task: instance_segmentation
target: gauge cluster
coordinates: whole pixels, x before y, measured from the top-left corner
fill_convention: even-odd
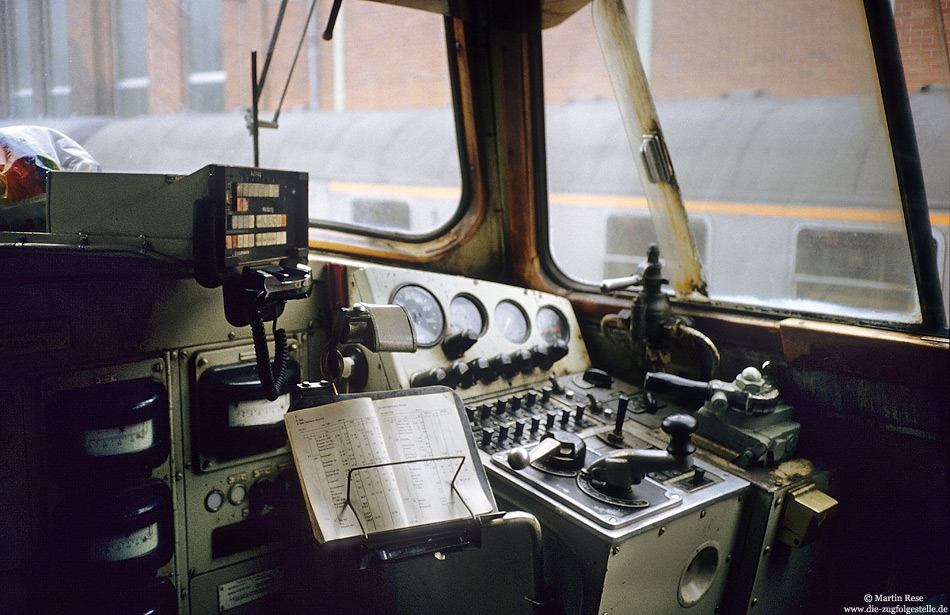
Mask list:
[[[442,384],[456,389],[466,397],[545,380],[552,375],[581,372],[589,367],[590,361],[570,304],[565,298],[532,290],[457,276],[372,266],[353,270],[350,277],[350,302],[391,303],[404,307],[412,320],[419,348],[416,353],[384,353],[372,356],[368,389],[401,388]]]

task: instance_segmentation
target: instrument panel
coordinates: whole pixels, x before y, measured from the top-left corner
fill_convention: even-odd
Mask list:
[[[428,272],[374,266],[356,269],[350,273],[350,302],[393,303],[406,308],[415,329],[419,350],[414,353],[382,353],[368,357],[370,365],[366,389],[371,390],[397,389],[442,384],[458,390],[463,399],[546,381],[551,376],[582,372],[590,367],[590,360],[569,301],[563,297],[491,282]]]
[[[374,304],[390,301],[406,308],[416,332],[419,349],[414,353],[369,353],[367,390],[443,385],[455,389],[464,402],[469,426],[499,505],[505,510],[525,510],[540,520],[544,538],[545,568],[564,582],[551,590],[559,612],[593,615],[629,612],[631,603],[655,613],[693,612],[715,614],[726,594],[727,560],[737,544],[742,496],[749,483],[698,459],[674,470],[652,471],[623,493],[598,486],[589,471],[597,461],[622,448],[652,460],[669,453],[655,404],[646,403],[640,387],[621,381],[592,366],[570,302],[555,295],[457,276],[368,266],[350,271],[350,301]],[[552,458],[517,468],[510,462],[512,451],[523,450],[526,457],[553,438],[560,444]]]

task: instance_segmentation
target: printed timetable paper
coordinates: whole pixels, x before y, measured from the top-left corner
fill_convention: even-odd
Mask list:
[[[452,391],[400,395],[380,398],[356,397],[290,412],[284,418],[316,539],[323,542],[393,530],[467,518],[494,511],[494,501]],[[371,466],[351,473],[352,468]],[[347,506],[348,481],[350,502]]]

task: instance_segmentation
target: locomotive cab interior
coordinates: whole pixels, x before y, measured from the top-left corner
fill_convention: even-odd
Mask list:
[[[950,278],[950,3],[940,0],[661,3],[650,0],[0,0],[0,611],[20,615],[57,612],[175,615],[293,613],[439,613],[569,615],[679,613],[947,612],[950,541],[948,289]],[[352,473],[457,458],[448,498],[474,499],[457,480],[474,482],[479,503],[443,523],[387,525],[373,502],[411,497],[387,488],[438,492],[422,478],[355,482]],[[369,421],[302,442],[293,424],[355,402],[413,408],[384,435],[416,457],[354,462],[365,446],[375,456]],[[330,456],[349,471],[332,503],[360,521],[350,540],[334,540],[320,524],[303,464],[328,465]]]

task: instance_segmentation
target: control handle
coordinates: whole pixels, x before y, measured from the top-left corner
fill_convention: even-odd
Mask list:
[[[544,463],[565,471],[578,470],[583,467],[586,455],[586,445],[580,437],[568,432],[553,430],[547,432],[536,446],[530,452],[520,446],[510,450],[506,458],[511,468],[518,470],[522,470],[535,463]]]
[[[693,416],[685,414],[674,414],[665,418],[661,424],[662,429],[670,436],[670,443],[667,448],[667,452],[675,457],[684,457],[690,455],[695,452],[696,448],[691,439],[691,434],[695,432],[697,428],[697,421]]]
[[[669,393],[680,394],[699,399],[707,399],[711,393],[709,383],[690,379],[661,372],[650,372],[646,374],[643,387],[645,391],[662,394]]]

